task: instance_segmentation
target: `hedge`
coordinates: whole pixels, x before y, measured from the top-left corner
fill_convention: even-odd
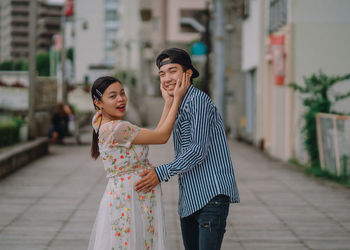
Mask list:
[[[11,119],[13,120],[8,120],[0,121],[0,147],[3,147],[11,145],[17,143],[19,140],[19,133],[22,122],[20,119]]]

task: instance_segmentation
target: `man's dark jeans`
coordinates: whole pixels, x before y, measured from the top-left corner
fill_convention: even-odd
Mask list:
[[[224,195],[219,195],[210,200],[208,204],[204,207],[190,216],[186,217],[180,219],[183,241],[186,250],[218,250],[220,249],[225,231],[227,215],[229,210],[230,198]]]

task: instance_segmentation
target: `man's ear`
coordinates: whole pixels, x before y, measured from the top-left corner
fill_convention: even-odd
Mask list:
[[[186,69],[186,74],[189,74],[190,78],[193,74],[193,73],[192,69],[188,69],[187,71]]]

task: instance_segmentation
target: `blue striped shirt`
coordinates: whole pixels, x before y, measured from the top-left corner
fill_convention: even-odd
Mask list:
[[[178,175],[179,193],[178,212],[181,218],[188,216],[202,208],[214,197],[220,194],[228,195],[232,203],[239,203],[239,195],[235,179],[234,171],[226,138],[223,121],[217,109],[209,97],[204,93],[191,85],[183,98],[178,111],[173,131],[173,135],[175,154],[175,160],[168,164],[158,166],[155,170],[160,181],[168,181],[173,175]]]

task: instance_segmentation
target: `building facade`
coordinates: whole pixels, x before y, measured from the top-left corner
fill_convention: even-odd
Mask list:
[[[60,5],[50,4],[44,1],[40,2],[40,0],[38,4],[37,14],[38,18],[37,23],[38,21],[37,32],[37,52],[49,51],[53,43],[53,36],[60,33],[61,27],[62,6]]]
[[[4,0],[0,2],[0,61],[9,60],[27,59],[29,52],[28,48],[29,44],[29,8],[30,0]],[[60,32],[60,21],[62,6],[54,4],[49,4],[44,1],[38,1],[37,16],[37,51],[39,52],[48,51],[52,43],[52,39],[53,35]]]
[[[246,76],[246,83],[247,89],[251,89],[247,101],[251,97],[255,122],[251,124],[253,129],[252,137],[254,144],[259,145],[263,148],[272,156],[284,160],[295,158],[302,162],[307,162],[303,145],[304,136],[302,132],[304,108],[302,104],[302,96],[288,87],[288,83],[295,82],[300,85],[304,84],[304,77],[308,77],[321,70],[328,75],[344,75],[350,71],[350,51],[348,45],[350,41],[350,18],[345,10],[350,9],[350,2],[345,0],[327,1],[329,0],[249,0],[250,9],[248,17],[243,20],[242,59],[242,70]],[[350,90],[350,83],[345,83],[331,91],[335,93]],[[340,110],[349,112],[350,102],[347,100],[335,107]],[[246,127],[247,132],[252,129],[248,127],[249,120],[247,112],[246,117],[247,122]]]

